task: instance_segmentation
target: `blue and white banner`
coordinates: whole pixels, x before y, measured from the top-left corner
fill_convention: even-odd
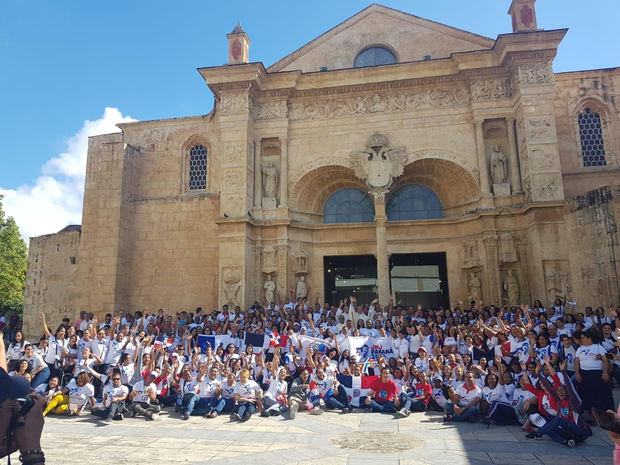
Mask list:
[[[396,356],[394,350],[392,338],[386,337],[378,337],[380,338],[365,336],[356,337],[350,336],[339,339],[340,352],[348,349],[351,355],[356,355],[358,362],[370,359],[375,360],[382,356],[387,360]]]

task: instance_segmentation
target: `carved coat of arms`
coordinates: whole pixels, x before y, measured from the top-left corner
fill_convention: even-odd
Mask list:
[[[387,137],[379,133],[375,133],[369,137],[366,150],[353,154],[351,158],[351,165],[355,175],[361,179],[365,180],[372,193],[380,194],[386,192],[392,184],[393,179],[403,174],[404,167],[406,162],[406,151],[404,147],[390,148]]]

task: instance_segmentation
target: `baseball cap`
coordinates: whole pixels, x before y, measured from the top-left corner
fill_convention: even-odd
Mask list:
[[[8,398],[19,398],[27,396],[32,391],[30,384],[27,379],[21,376],[9,376],[4,369],[0,368],[0,403],[4,402]]]

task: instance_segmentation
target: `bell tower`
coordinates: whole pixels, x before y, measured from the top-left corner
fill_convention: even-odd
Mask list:
[[[538,30],[537,25],[535,7],[536,0],[513,0],[508,11],[512,18],[512,25],[513,33],[534,31]]]
[[[227,34],[228,42],[228,65],[239,64],[244,64],[249,62],[249,51],[250,41],[248,35],[244,32],[240,23],[238,23],[231,33]]]

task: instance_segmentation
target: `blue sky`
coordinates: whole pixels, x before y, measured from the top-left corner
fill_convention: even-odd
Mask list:
[[[181,1],[138,0],[132,1],[0,0],[0,164],[0,192],[6,193],[5,208],[19,220],[39,202],[22,203],[9,201],[10,195],[33,195],[42,176],[52,178],[59,204],[55,222],[47,219],[29,222],[22,230],[27,235],[54,232],[63,221],[79,222],[79,171],[84,158],[74,158],[90,133],[114,130],[114,122],[128,116],[141,120],[204,114],[212,108],[213,98],[195,68],[223,64],[227,61],[227,34],[239,20],[251,39],[250,59],[269,65],[369,5],[362,1],[245,1],[231,2],[185,0]],[[619,41],[615,23],[620,15],[620,1],[537,0],[538,27],[549,29],[568,27],[570,31],[561,46],[554,66],[555,72],[620,66]],[[384,0],[383,5],[493,38],[510,31],[509,0],[435,0]],[[78,188],[71,199],[61,184],[68,180],[70,189]],[[72,215],[62,216],[65,209],[71,210]],[[52,204],[55,197],[47,195]]]

